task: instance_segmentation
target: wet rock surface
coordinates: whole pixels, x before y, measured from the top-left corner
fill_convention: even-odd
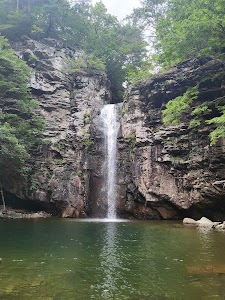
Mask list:
[[[198,101],[212,101],[225,95],[225,82],[224,75],[218,78],[217,73],[225,71],[224,62],[213,58],[204,59],[192,59],[179,64],[168,72],[157,75],[132,88],[128,98],[121,108],[122,121],[119,142],[119,186],[122,203],[120,201],[121,214],[126,213],[138,218],[171,219],[189,216],[198,219],[204,215],[213,220],[223,220],[225,215],[225,191],[224,186],[225,172],[225,141],[222,140],[214,146],[210,146],[209,133],[213,129],[205,124],[197,129],[188,129],[190,119],[187,115],[178,126],[166,126],[162,124],[162,110],[168,101],[182,95],[189,88],[199,85],[199,94]]]

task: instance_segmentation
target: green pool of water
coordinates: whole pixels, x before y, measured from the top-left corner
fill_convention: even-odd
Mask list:
[[[101,299],[157,300],[170,299],[186,300],[193,299],[225,299],[225,234],[219,232],[185,228],[180,223],[172,222],[156,222],[152,221],[144,222],[82,222],[74,220],[0,220],[0,256],[2,260],[0,267],[0,300],[23,299],[42,299],[49,300],[74,299],[78,300]]]

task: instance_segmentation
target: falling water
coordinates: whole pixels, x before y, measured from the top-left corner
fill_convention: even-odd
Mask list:
[[[117,119],[117,112],[115,104],[109,104],[105,105],[101,112],[101,117],[103,121],[103,128],[105,137],[106,145],[106,184],[107,202],[108,206],[107,219],[116,219],[116,166],[117,162],[116,158],[117,154],[117,137],[119,126]]]

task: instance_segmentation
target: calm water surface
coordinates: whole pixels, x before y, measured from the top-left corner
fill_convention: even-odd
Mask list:
[[[225,234],[219,232],[199,230],[192,228],[184,228],[180,223],[170,222],[82,222],[74,220],[0,220],[0,256],[2,260],[0,267],[0,300],[16,299],[20,300],[33,299],[57,300],[66,299],[86,300],[93,299],[97,300],[102,299],[156,300],[175,299],[182,300],[197,299],[225,299]]]

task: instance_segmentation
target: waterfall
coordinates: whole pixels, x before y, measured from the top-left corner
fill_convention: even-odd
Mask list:
[[[106,183],[106,191],[108,208],[107,215],[107,219],[116,219],[116,198],[117,194],[116,187],[116,179],[117,167],[116,169],[117,161],[117,136],[119,127],[119,123],[117,121],[117,112],[115,104],[109,104],[104,106],[101,112],[101,117],[103,124],[103,129],[105,138],[106,146],[106,161],[105,165]]]

